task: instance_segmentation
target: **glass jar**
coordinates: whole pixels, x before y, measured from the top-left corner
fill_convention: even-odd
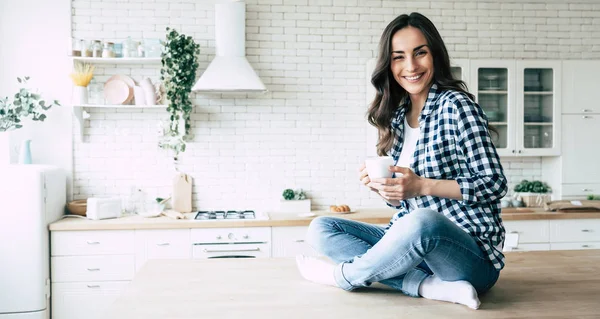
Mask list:
[[[105,41],[104,46],[102,53],[102,58],[113,58],[115,57],[114,44],[113,42],[106,42]]]
[[[105,104],[103,93],[103,84],[99,83],[94,79],[93,78],[88,86],[88,100],[90,104],[98,105],[102,105]]]
[[[92,57],[101,57],[102,55],[102,45],[100,40],[94,40],[92,46]]]

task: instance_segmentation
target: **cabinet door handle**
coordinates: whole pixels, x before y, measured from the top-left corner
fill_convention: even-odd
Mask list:
[[[260,248],[255,248],[251,249],[242,249],[224,250],[219,250],[203,249],[203,252],[208,253],[224,253],[233,252],[231,253],[240,252],[249,252],[260,251]]]
[[[100,285],[89,285],[88,283],[87,287],[90,288],[100,288]]]
[[[100,268],[87,268],[88,271],[100,271]]]
[[[161,243],[155,244],[158,246],[168,246],[171,244],[167,242],[168,243]]]
[[[294,241],[300,243],[302,242],[304,242],[306,241],[302,239],[298,239]]]
[[[101,243],[97,241],[96,241],[87,241],[87,244],[90,245],[97,245]]]
[[[590,113],[593,111],[589,109],[582,109],[582,112],[586,113]]]
[[[592,230],[587,229],[583,229],[582,232],[592,232]]]
[[[587,115],[582,116],[583,119],[591,119],[594,117]]]

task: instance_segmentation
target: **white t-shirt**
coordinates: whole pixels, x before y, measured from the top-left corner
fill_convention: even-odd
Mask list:
[[[413,162],[414,158],[414,154],[416,147],[420,134],[420,127],[412,128],[408,123],[405,116],[404,123],[404,136],[403,147],[396,165],[397,166],[410,168],[410,166]],[[409,209],[411,211],[417,208],[417,204],[415,198],[410,198],[412,199],[408,199]]]

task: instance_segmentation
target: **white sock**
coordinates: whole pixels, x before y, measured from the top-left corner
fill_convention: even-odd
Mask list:
[[[468,281],[458,281],[450,282],[441,280],[438,276],[433,275],[426,278],[421,284],[419,288],[419,295],[428,299],[438,300],[462,304],[474,309],[478,309],[480,304],[477,292],[473,286]]]
[[[320,284],[328,285],[337,287],[334,277],[334,268],[335,266],[323,260],[314,257],[299,255],[296,258],[297,265],[300,272],[303,277],[307,280]]]

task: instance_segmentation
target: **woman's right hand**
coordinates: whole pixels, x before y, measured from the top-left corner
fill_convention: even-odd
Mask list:
[[[378,190],[367,185],[371,182],[371,181],[368,175],[368,174],[365,163],[363,163],[359,168],[359,178],[362,184],[368,187],[369,187],[369,189],[377,193],[379,193]]]

